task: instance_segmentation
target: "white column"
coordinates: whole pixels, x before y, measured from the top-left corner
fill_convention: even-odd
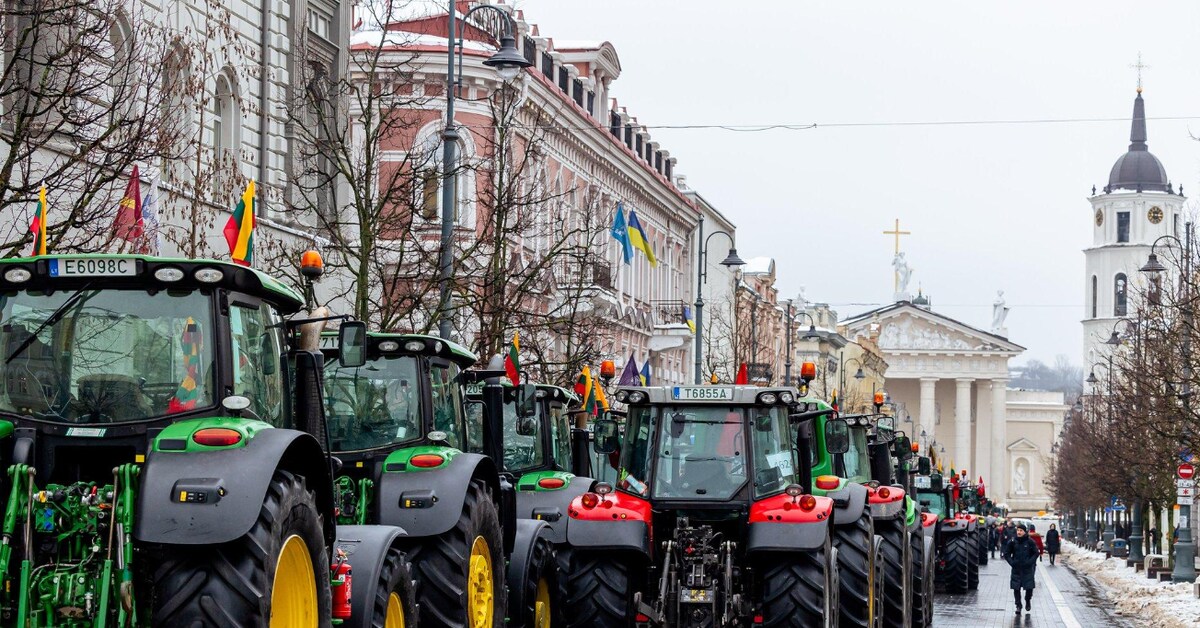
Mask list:
[[[956,379],[955,430],[955,461],[956,469],[966,469],[969,475],[973,475],[976,469],[972,466],[971,437],[971,386],[973,379]]]
[[[992,411],[991,434],[992,463],[990,470],[993,476],[984,478],[988,487],[996,487],[996,491],[988,490],[995,495],[994,499],[998,502],[1006,501],[1010,486],[1008,466],[1008,461],[1006,423],[1006,393],[1007,379],[995,379],[991,381],[992,389]]]
[[[934,434],[936,417],[936,378],[922,378],[920,381],[920,428],[927,434],[927,438],[931,440],[934,438]]]

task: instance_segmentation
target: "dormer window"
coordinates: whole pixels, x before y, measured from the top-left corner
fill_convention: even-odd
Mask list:
[[[536,64],[537,59],[536,44],[532,39],[525,37],[523,43],[523,57],[531,64]]]
[[[582,107],[583,105],[583,82],[579,79],[574,79],[572,82],[572,96],[576,103]]]
[[[610,132],[619,139],[621,134],[621,125],[620,116],[615,112],[610,113]]]
[[[542,53],[542,71],[545,76],[553,81],[553,58],[548,51]]]
[[[564,66],[560,66],[558,76],[558,84],[561,90],[566,93],[569,93],[569,75],[567,70]]]

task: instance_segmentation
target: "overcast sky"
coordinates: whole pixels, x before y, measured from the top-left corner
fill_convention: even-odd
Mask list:
[[[677,172],[736,223],[741,256],[773,255],[783,298],[804,287],[810,300],[832,303],[843,319],[891,299],[893,240],[881,233],[897,219],[914,234],[901,242],[918,282],[932,299],[935,310],[986,330],[997,289],[1006,291],[1010,339],[1029,348],[1018,362],[1033,358],[1050,361],[1060,353],[1081,364],[1085,248],[1091,239],[1090,188],[1104,186],[1112,163],[1126,151],[1136,79],[1132,66],[1142,52],[1150,148],[1189,196],[1200,193],[1200,144],[1188,138],[1200,130],[1200,1],[821,2],[737,0],[514,0],[545,37],[611,41],[620,57],[623,72],[611,91],[644,124],[800,124],[1122,118],[1117,122],[919,126],[871,126],[747,132],[657,129],[650,132],[678,161]],[[1155,117],[1195,117],[1190,120],[1159,120]]]

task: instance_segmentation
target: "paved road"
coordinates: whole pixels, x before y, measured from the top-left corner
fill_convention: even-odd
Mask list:
[[[1078,576],[1060,561],[1052,567],[1046,558],[1038,565],[1032,611],[1016,614],[1011,590],[1009,586],[1010,567],[997,557],[980,568],[980,585],[977,591],[962,595],[938,594],[935,599],[934,625],[938,627],[1022,628],[1081,628],[1102,627],[1129,628],[1130,624],[1108,612],[1101,593],[1093,582],[1082,576]]]

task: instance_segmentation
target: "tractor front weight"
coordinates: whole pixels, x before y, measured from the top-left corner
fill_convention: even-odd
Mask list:
[[[106,625],[138,625],[137,608],[134,597],[132,532],[139,466],[125,463],[113,469],[113,483],[77,482],[69,485],[49,484],[39,489],[34,483],[35,471],[30,465],[14,464],[7,470],[12,486],[4,518],[2,543],[0,547],[0,573],[4,579],[2,616],[9,625],[75,627]],[[15,549],[21,563],[16,577],[10,571]]]

